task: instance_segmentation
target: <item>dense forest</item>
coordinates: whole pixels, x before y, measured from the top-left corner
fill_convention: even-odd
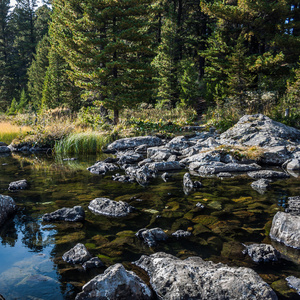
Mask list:
[[[217,114],[229,119],[240,114],[262,112],[279,119],[286,117],[295,122],[300,116],[300,68],[299,64],[300,48],[300,3],[292,0],[223,0],[97,0],[56,0],[38,7],[35,0],[17,0],[15,7],[11,7],[9,0],[0,0],[0,110],[11,115],[28,110],[36,113],[45,108],[49,109],[64,106],[77,112],[84,107],[102,107],[113,112],[114,124],[118,123],[120,110],[125,107],[134,107],[140,103],[148,103],[157,107],[193,106],[201,110],[205,108],[210,116]]]

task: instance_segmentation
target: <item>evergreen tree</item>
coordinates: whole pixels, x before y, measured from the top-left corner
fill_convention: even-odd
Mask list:
[[[117,123],[119,118],[119,110],[126,106],[132,106],[141,101],[146,101],[151,95],[153,85],[151,81],[152,73],[148,57],[152,54],[150,47],[151,43],[151,37],[147,32],[148,27],[147,16],[150,10],[150,0],[126,0],[117,1],[107,0],[101,1],[87,0],[79,3],[76,1],[57,0],[53,1],[54,10],[50,33],[58,45],[57,50],[70,66],[71,70],[69,74],[74,81],[76,85],[86,90],[86,97],[98,98],[108,108],[114,110],[114,122]]]
[[[18,104],[15,98],[14,97],[9,108],[7,111],[7,115],[15,115],[17,113],[18,109]]]
[[[20,113],[24,112],[25,109],[28,103],[27,95],[26,94],[25,89],[22,89],[20,97],[20,100],[17,106],[17,112],[21,112]]]

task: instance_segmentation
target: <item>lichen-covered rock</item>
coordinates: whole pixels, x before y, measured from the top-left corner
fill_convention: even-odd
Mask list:
[[[22,190],[28,188],[28,183],[26,179],[23,179],[18,181],[12,182],[10,183],[8,189],[8,190],[12,191],[15,190]]]
[[[281,256],[279,252],[271,245],[265,244],[251,244],[253,245],[248,245],[244,251],[244,254],[248,254],[254,262],[258,263],[275,262],[279,261],[279,260]]]
[[[270,170],[261,170],[259,171],[255,171],[246,173],[252,178],[257,179],[262,179],[260,178],[267,179],[282,179],[291,177],[287,174],[283,172],[281,172]]]
[[[96,163],[92,166],[87,168],[87,170],[94,174],[103,175],[110,171],[114,171],[119,169],[119,167],[112,163],[101,162],[101,161]]]
[[[283,243],[287,246],[295,248],[300,249],[300,216],[296,216],[288,213],[282,212],[277,212],[274,217],[273,219],[271,228],[270,233],[270,237],[273,239]]]
[[[11,215],[16,211],[17,207],[14,200],[9,196],[4,195],[0,195],[0,226],[2,226],[8,218]]]
[[[246,115],[241,118],[234,126],[226,131],[220,136],[220,140],[221,144],[238,145],[250,146],[271,147],[290,145],[298,145],[300,141],[300,131],[292,127],[287,126],[281,123],[274,121],[268,117],[261,114],[257,114],[255,115]]]
[[[142,145],[147,145],[147,147],[153,147],[162,145],[162,141],[160,138],[153,136],[139,136],[141,137],[126,138],[120,139],[116,141],[115,141],[107,146],[107,150],[112,151],[121,151],[135,148]]]
[[[118,201],[111,200],[107,198],[97,198],[93,200],[92,200],[89,205],[88,207],[93,213],[113,217],[124,217],[134,211],[134,208],[127,203],[122,201],[116,202]]]
[[[83,244],[79,243],[71,249],[65,253],[63,254],[62,259],[67,262],[69,263],[76,264],[81,264],[87,261],[92,257],[90,253],[89,253],[87,249]]]
[[[165,162],[156,162],[150,163],[145,166],[147,166],[149,170],[155,171],[160,171],[177,170],[182,169],[182,168],[181,164],[177,161],[167,161]]]
[[[228,164],[221,162],[210,162],[209,164],[200,166],[198,173],[208,175],[215,174],[222,172],[245,172],[257,170],[260,170],[261,168],[260,166],[254,163],[250,164],[226,163]]]
[[[85,270],[93,268],[103,267],[104,265],[102,261],[97,257],[94,257],[84,262],[82,266]]]
[[[182,136],[178,136],[174,138],[166,144],[166,147],[173,150],[180,151],[189,147],[190,147],[190,144],[186,137]]]
[[[46,222],[60,221],[77,222],[81,222],[85,220],[85,213],[82,207],[80,206],[75,206],[72,208],[62,208],[50,213],[47,213],[43,215],[42,220]]]
[[[117,154],[118,159],[119,157],[118,164],[122,165],[123,164],[130,164],[137,163],[139,161],[143,160],[143,155],[135,152],[131,150],[130,151],[122,152]]]
[[[289,152],[285,146],[278,146],[276,147],[268,148],[264,150],[264,153],[263,153],[261,158],[260,159],[261,163],[269,165],[281,165],[287,160],[291,157],[291,153]]]
[[[275,293],[268,284],[264,282],[258,274],[249,268],[234,268],[220,263],[218,264],[203,260],[199,257],[192,257],[182,260],[166,253],[156,253],[149,256],[143,255],[139,260],[133,263],[146,271],[150,278],[150,283],[159,300],[192,299],[199,299],[208,300],[215,299],[246,300],[252,299],[261,300],[274,300],[278,298]]]
[[[294,276],[290,276],[286,278],[286,282],[287,281],[289,286],[295,290],[296,290],[299,295],[300,295],[300,279]]]
[[[94,299],[101,300],[123,300],[127,299],[138,300],[148,300],[152,299],[152,293],[148,286],[133,272],[126,271],[122,264],[116,264],[106,269],[104,273],[97,276],[84,285],[82,289],[82,292],[77,295],[75,299],[78,300]]]
[[[140,229],[136,234],[136,236],[144,241],[149,247],[153,247],[156,246],[158,240],[159,241],[163,241],[167,239],[167,235],[165,233],[161,228],[156,228],[148,229],[142,228],[144,229]]]
[[[195,162],[202,162],[200,163],[207,162],[220,162],[221,160],[221,155],[220,151],[216,150],[211,150],[213,151],[209,151],[201,152],[199,153],[185,158],[179,161],[180,163],[188,165]]]

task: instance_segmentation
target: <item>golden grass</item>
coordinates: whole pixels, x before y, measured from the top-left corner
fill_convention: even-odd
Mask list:
[[[31,130],[31,127],[27,126],[21,126],[15,125],[7,121],[3,121],[1,122],[0,123],[0,141],[8,144],[12,142],[12,140],[25,134]]]

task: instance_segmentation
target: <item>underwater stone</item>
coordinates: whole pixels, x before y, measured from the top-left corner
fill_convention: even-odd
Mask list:
[[[242,267],[238,268],[233,268],[221,263],[215,264],[210,261],[205,261],[199,257],[192,257],[182,260],[169,254],[160,252],[148,256],[144,255],[137,261],[133,263],[148,272],[150,279],[150,284],[157,295],[159,299],[169,300],[180,299],[207,299],[205,300],[215,299],[247,300],[252,298],[258,300],[276,300],[277,296],[267,283],[265,283],[257,273],[251,269]]]
[[[114,300],[128,299],[137,300],[148,300],[152,299],[152,293],[148,286],[133,272],[125,270],[122,264],[116,264],[106,269],[104,273],[99,275],[95,277],[83,286],[82,290],[83,291],[76,296],[75,300],[96,299],[103,300],[107,299]]]
[[[93,200],[92,200],[89,205],[88,207],[93,213],[113,217],[124,217],[128,215],[130,213],[134,211],[134,207],[130,206],[128,203],[121,201],[118,202],[107,198],[97,198]]]
[[[62,259],[67,262],[69,263],[76,264],[83,263],[87,261],[92,257],[90,253],[89,253],[87,249],[82,243],[75,244],[77,245],[65,253],[63,254]]]
[[[265,262],[263,263],[270,262],[275,262],[279,261],[281,255],[280,254],[272,245],[262,244],[254,244],[247,246],[245,244],[246,249],[242,252],[245,254],[247,253],[251,258],[254,262],[260,263]]]
[[[108,163],[102,162],[101,161],[96,163],[92,166],[87,168],[87,170],[94,174],[103,175],[110,171],[114,171],[119,169],[119,167],[112,163]]]
[[[173,176],[166,172],[162,174],[161,177],[162,178],[164,182],[166,182]]]
[[[264,178],[260,179],[256,181],[251,183],[251,187],[255,190],[262,194],[266,191],[272,181],[268,179],[262,179]]]
[[[289,286],[297,291],[297,292],[300,296],[300,279],[294,276],[290,276],[286,278],[286,282],[287,281]]]
[[[4,224],[8,217],[14,213],[16,211],[17,207],[14,200],[9,196],[4,195],[0,195],[0,226]]]
[[[85,217],[85,213],[82,207],[80,206],[75,206],[72,208],[62,208],[51,213],[47,213],[43,215],[42,220],[46,222],[59,221],[78,222],[84,221]]]
[[[85,270],[98,267],[103,267],[104,265],[102,261],[97,257],[94,257],[85,262],[84,263],[82,266]]]
[[[8,190],[12,191],[13,190],[22,190],[27,188],[28,187],[28,183],[27,183],[26,179],[23,179],[18,181],[12,182],[10,183],[8,189]]]
[[[172,233],[172,236],[174,236],[178,238],[183,237],[187,237],[191,236],[191,232],[182,230],[177,230],[176,232]]]
[[[158,240],[159,241],[164,241],[167,239],[167,235],[165,233],[161,228],[156,228],[148,229],[142,228],[144,229],[140,229],[136,234],[137,237],[144,240],[145,243],[150,247],[156,246]]]

